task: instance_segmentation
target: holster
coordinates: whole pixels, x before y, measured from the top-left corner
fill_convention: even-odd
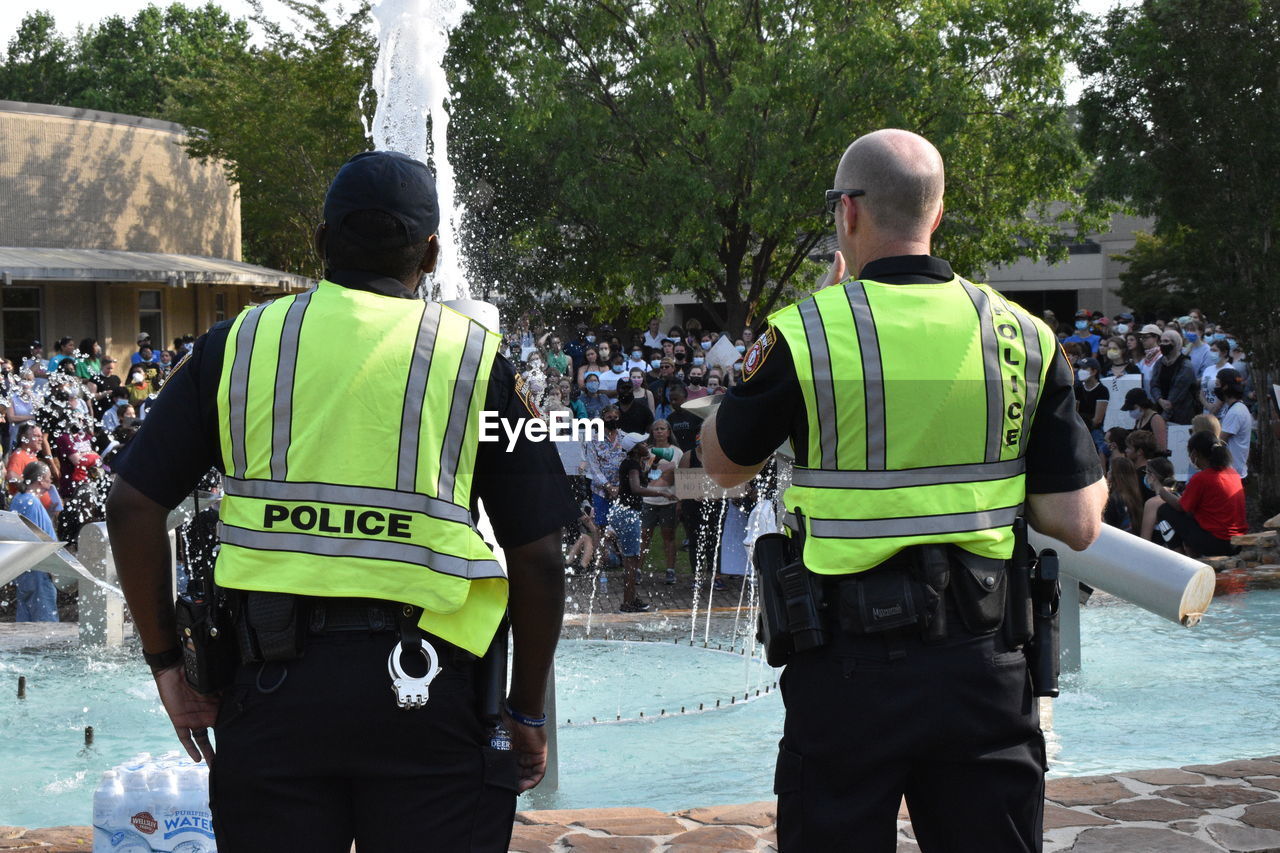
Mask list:
[[[295,660],[303,656],[310,615],[303,597],[288,593],[249,591],[242,596],[242,611],[235,627],[241,663],[280,662]]]
[[[755,541],[753,553],[756,570],[760,579],[761,603],[758,625],[758,637],[764,646],[768,663],[776,667],[784,666],[792,653],[817,648],[826,643],[827,637],[821,614],[824,604],[820,579],[807,570],[796,556],[793,542],[785,534],[764,534]]]
[[[509,620],[504,616],[488,649],[479,662],[477,672],[477,713],[480,720],[488,727],[500,722],[504,703],[506,698],[509,633]]]

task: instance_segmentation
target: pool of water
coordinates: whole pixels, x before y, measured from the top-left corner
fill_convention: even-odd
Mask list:
[[[691,648],[687,622],[655,620],[632,632],[653,642],[565,639],[557,662],[560,775],[559,791],[535,791],[521,799],[521,809],[627,805],[651,806],[662,810],[771,798],[773,760],[782,725],[782,705],[772,669],[738,654],[701,647],[702,631]],[[1186,630],[1122,602],[1088,606],[1082,612],[1084,658],[1082,674],[1068,677],[1054,708],[1051,775],[1072,775],[1211,762],[1280,752],[1280,593],[1274,590],[1218,598],[1200,627]],[[88,823],[93,789],[101,772],[144,750],[157,753],[176,748],[176,740],[136,651],[0,651],[0,823],[34,826]],[[28,698],[16,699],[17,675],[27,676]],[[95,726],[94,746],[83,747],[83,728]]]

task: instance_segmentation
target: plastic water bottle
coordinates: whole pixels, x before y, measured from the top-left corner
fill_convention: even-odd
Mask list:
[[[216,850],[209,804],[208,771],[205,765],[188,765],[180,767],[174,771],[176,783],[175,796],[170,806],[162,810],[161,828],[165,849],[174,853],[211,853]]]
[[[94,795],[94,853],[215,853],[216,849],[209,806],[207,767],[181,762],[175,757],[152,758],[146,754],[105,773]]]
[[[123,800],[124,793],[119,773],[115,770],[109,770],[104,772],[93,798],[93,845],[94,853],[111,850],[111,835],[119,829],[118,816]]]

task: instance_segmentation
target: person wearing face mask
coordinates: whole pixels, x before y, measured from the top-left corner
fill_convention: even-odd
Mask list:
[[[628,453],[621,443],[622,432],[619,428],[620,413],[617,406],[611,403],[603,408],[599,415],[605,427],[603,439],[586,442],[584,446],[585,471],[590,483],[594,518],[597,527],[602,530],[606,525],[612,503],[618,497],[619,466]],[[595,543],[598,555],[600,542]]]
[[[128,393],[122,389],[115,389],[110,391],[111,399],[111,404],[101,417],[102,428],[110,435],[121,423],[121,416],[125,407],[129,404]]]
[[[1102,362],[1105,366],[1105,375],[1118,378],[1127,375],[1140,375],[1141,371],[1126,357],[1125,342],[1122,337],[1116,336],[1108,339],[1103,350],[1104,358]]]
[[[619,354],[614,354],[608,365],[608,371],[601,374],[601,381],[602,389],[612,397],[616,396],[619,386],[624,383],[630,383],[623,357]]]
[[[1160,413],[1155,403],[1139,387],[1127,391],[1121,410],[1128,413],[1133,421],[1132,430],[1140,430],[1150,432],[1154,437],[1156,447],[1161,450],[1167,450],[1167,421]]]
[[[675,372],[680,381],[684,382],[691,363],[688,358],[688,349],[682,341],[673,348],[673,357],[675,364]]]
[[[642,401],[636,398],[636,388],[629,380],[619,383],[616,400],[619,413],[619,427],[623,432],[634,433],[647,433],[654,419],[653,411]]]
[[[708,353],[718,338],[712,333],[708,332],[704,332],[701,338],[699,346],[703,353]]]
[[[1200,401],[1204,408],[1204,412],[1217,415],[1222,402],[1216,397],[1215,389],[1218,373],[1231,365],[1230,350],[1229,344],[1224,340],[1214,340],[1209,348],[1214,356],[1213,362],[1200,373]]]
[[[612,403],[611,399],[603,390],[600,376],[596,373],[589,373],[586,378],[583,392],[578,399],[585,411],[586,417],[592,418],[600,417],[603,410]]]
[[[1137,334],[1141,355],[1136,361],[1143,378],[1142,387],[1149,397],[1155,398],[1155,393],[1152,387],[1152,382],[1161,361],[1160,337],[1163,331],[1156,325],[1148,323],[1141,328]]]
[[[1183,335],[1187,343],[1185,353],[1190,361],[1193,372],[1196,377],[1201,376],[1206,368],[1214,362],[1214,356],[1202,332],[1203,327],[1201,323],[1193,318],[1189,318],[1183,326]]]
[[[708,395],[706,384],[705,371],[700,362],[701,358],[695,358],[695,366],[690,367],[688,371],[688,397],[690,400],[699,399]]]
[[[643,371],[648,369],[648,362],[645,358],[643,348],[639,345],[633,345],[630,351],[628,360],[626,361],[625,366],[628,371],[635,369],[639,369]]]
[[[1215,395],[1221,402],[1219,417],[1221,424],[1221,439],[1226,442],[1232,457],[1232,465],[1242,480],[1249,475],[1247,465],[1254,422],[1251,413],[1243,401],[1244,389],[1244,380],[1236,370],[1230,367],[1223,367],[1216,375]]]
[[[640,368],[634,368],[629,371],[629,377],[632,391],[638,403],[643,403],[652,413],[655,409],[655,399],[652,391],[646,385],[646,372]],[[631,430],[634,431],[647,431],[647,426],[645,430]]]
[[[1091,314],[1086,310],[1082,309],[1075,314],[1073,333],[1065,339],[1063,343],[1085,343],[1090,347],[1090,356],[1096,356],[1101,337],[1091,332],[1090,327]]]
[[[1099,381],[1100,366],[1095,358],[1083,358],[1076,361],[1077,377],[1075,392],[1078,413],[1089,429],[1096,448],[1100,454],[1104,454],[1106,445],[1102,427],[1110,397],[1109,389]]]
[[[1234,460],[1227,443],[1209,433],[1201,432],[1190,435],[1187,448],[1191,463],[1200,469],[1187,483],[1181,495],[1174,493],[1149,472],[1145,484],[1156,493],[1162,502],[1155,512],[1154,536],[1146,524],[1143,531],[1151,540],[1194,557],[1234,555],[1239,549],[1231,543],[1232,536],[1248,533],[1244,488],[1239,475],[1232,465]]]
[[[1162,357],[1152,379],[1153,396],[1160,404],[1168,421],[1175,424],[1190,424],[1192,418],[1198,411],[1198,382],[1189,360],[1182,352],[1182,336],[1173,326],[1162,331],[1159,345]]]
[[[597,348],[599,356],[600,362],[606,366],[610,363],[614,351],[611,344],[608,340],[600,340],[597,344]]]

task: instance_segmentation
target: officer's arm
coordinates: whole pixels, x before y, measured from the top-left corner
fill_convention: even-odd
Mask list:
[[[166,524],[168,510],[139,491],[121,477],[117,477],[106,502],[106,523],[119,579],[144,651],[153,654],[167,651],[178,645],[173,603],[171,555]]]
[[[1102,514],[1108,497],[1106,480],[1100,479],[1084,488],[1068,492],[1041,494],[1028,494],[1027,499],[1028,523],[1039,532],[1064,542],[1074,550],[1081,551],[1089,547],[1100,534]]]
[[[754,478],[762,469],[767,461],[767,457],[755,465],[747,466],[739,465],[728,458],[720,444],[716,429],[716,413],[712,412],[704,422],[701,437],[701,450],[704,466],[710,478],[723,488],[731,488]]]
[[[523,713],[537,715],[543,712],[545,689],[562,623],[564,599],[564,571],[560,548],[560,529],[524,545],[506,549],[509,569],[509,611],[514,643],[510,705]]]

